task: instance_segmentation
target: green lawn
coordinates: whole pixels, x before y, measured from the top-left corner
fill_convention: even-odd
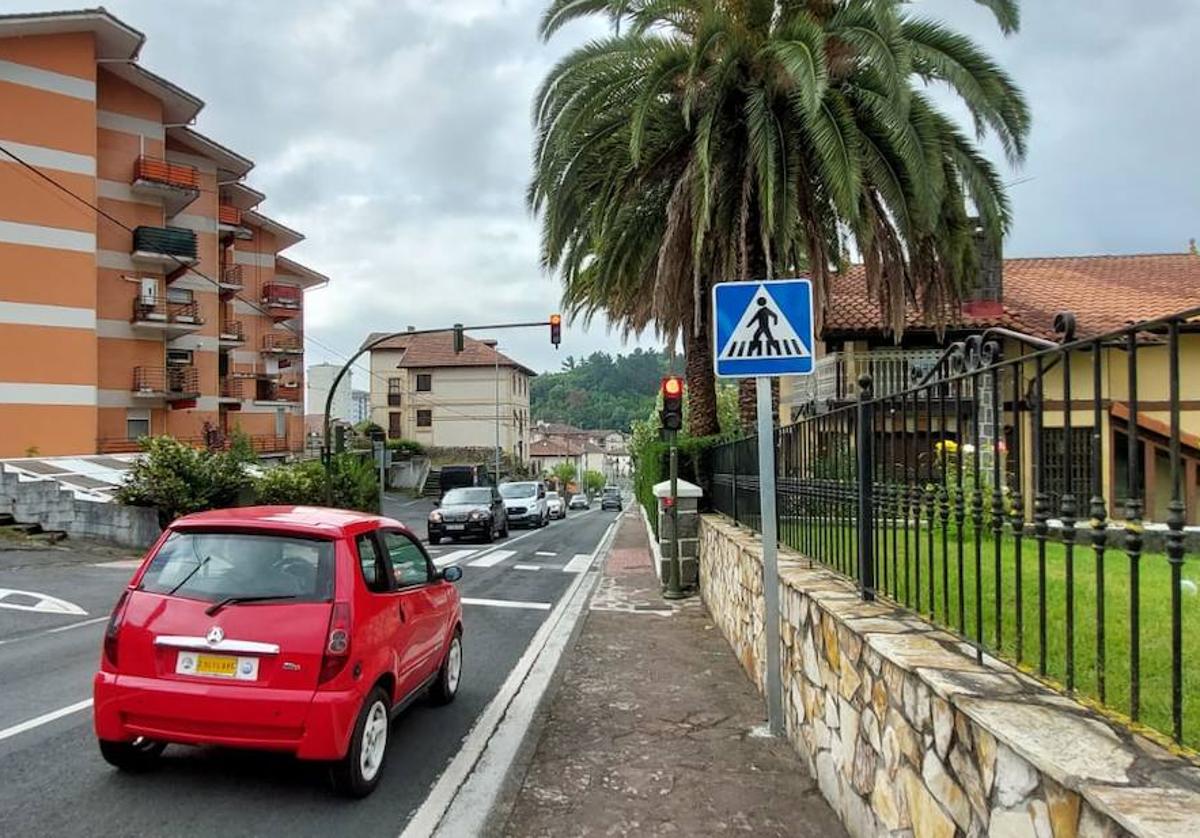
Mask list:
[[[1038,544],[1031,536],[1020,539],[1021,647],[1018,655],[1017,606],[1018,542],[1009,531],[1000,540],[1000,641],[997,645],[996,543],[987,532],[978,540],[968,523],[962,544],[963,560],[961,578],[958,565],[958,542],[952,526],[947,534],[948,551],[943,552],[941,528],[934,529],[932,614],[930,602],[930,560],[927,526],[920,529],[920,612],[972,639],[977,638],[976,576],[982,589],[982,639],[985,647],[1035,673],[1041,672],[1042,644],[1039,639],[1039,583],[1044,577],[1045,615],[1045,676],[1065,687],[1067,680],[1068,551],[1061,542],[1047,541],[1043,574],[1039,573]],[[1130,688],[1131,561],[1123,551],[1122,533],[1108,532],[1111,546],[1104,553],[1102,574],[1087,532],[1074,549],[1074,687],[1077,695],[1098,700],[1122,715],[1132,716]],[[1144,553],[1139,561],[1140,721],[1168,735],[1172,733],[1171,690],[1171,569],[1164,553]],[[1185,591],[1182,596],[1183,678],[1183,744],[1200,750],[1200,596]],[[889,529],[877,539],[878,590],[898,602],[917,608],[915,529],[909,528],[907,552],[904,528]],[[781,523],[781,540],[839,570],[847,570],[856,549],[852,520],[816,526],[785,518]],[[1200,557],[1189,553],[1182,568],[1182,578],[1200,584]],[[1098,645],[1099,602],[1103,603],[1103,646]],[[1098,596],[1097,581],[1103,582],[1103,596]],[[976,546],[981,552],[977,573]],[[959,622],[961,602],[964,620]]]

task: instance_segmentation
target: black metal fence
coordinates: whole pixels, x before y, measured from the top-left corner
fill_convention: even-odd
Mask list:
[[[922,614],[968,641],[977,651],[997,654],[1075,694],[1087,695],[1192,747],[1200,745],[1200,677],[1192,677],[1200,629],[1200,377],[1181,375],[1182,368],[1200,364],[1200,307],[1096,337],[1076,340],[1071,316],[1057,318],[1058,344],[998,329],[952,345],[924,378],[906,390],[874,398],[870,376],[860,378],[858,400],[813,407],[804,419],[775,431],[778,527],[781,540],[807,557],[856,579],[864,598],[883,597]],[[713,451],[711,485],[714,507],[749,528],[759,526],[757,439],[750,437],[720,446]]]

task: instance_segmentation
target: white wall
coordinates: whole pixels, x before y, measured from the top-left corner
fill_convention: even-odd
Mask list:
[[[307,384],[306,411],[310,414],[325,415],[325,402],[328,397],[329,390],[341,366],[330,364],[315,364],[308,367],[306,379]],[[333,400],[330,413],[333,418],[353,422],[352,381],[352,371],[348,371],[339,384]]]

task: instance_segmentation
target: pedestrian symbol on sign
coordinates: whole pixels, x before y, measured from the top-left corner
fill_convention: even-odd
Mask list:
[[[784,374],[809,371],[811,367],[811,335],[811,313],[811,307],[808,282],[798,281],[721,284],[717,286],[717,363],[719,375]]]

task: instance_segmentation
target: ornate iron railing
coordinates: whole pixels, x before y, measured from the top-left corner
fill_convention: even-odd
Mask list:
[[[857,579],[864,598],[885,597],[951,629],[983,655],[986,650],[1191,746],[1200,746],[1200,677],[1184,677],[1197,670],[1200,627],[1200,378],[1180,374],[1189,359],[1200,363],[1200,307],[1095,337],[1076,339],[1071,317],[1058,318],[1059,344],[1006,333],[979,334],[949,348],[922,381],[900,391],[876,394],[871,375],[860,376],[856,400],[775,431],[779,538],[807,557]],[[721,445],[712,453],[710,490],[715,507],[745,526],[758,527],[757,440],[749,438]]]

